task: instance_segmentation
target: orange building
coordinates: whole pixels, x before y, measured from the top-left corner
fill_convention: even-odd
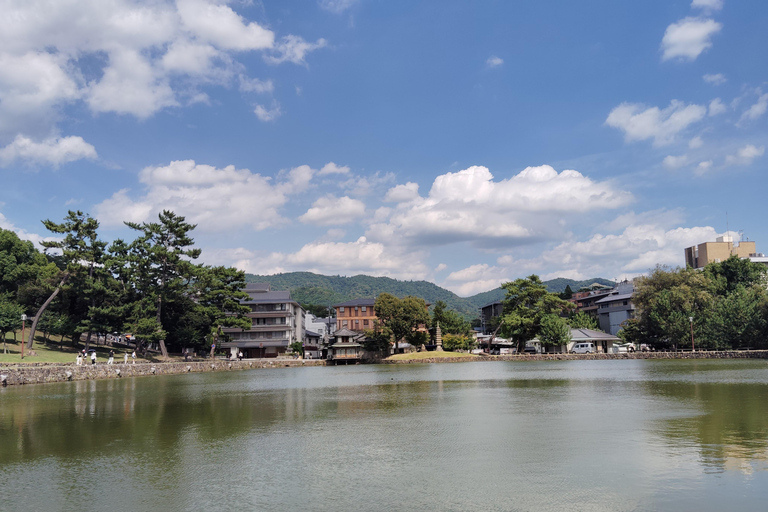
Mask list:
[[[375,321],[377,320],[374,309],[375,298],[365,298],[361,299],[355,299],[339,304],[333,306],[336,313],[336,329],[347,329],[360,332],[366,330],[373,329]]]

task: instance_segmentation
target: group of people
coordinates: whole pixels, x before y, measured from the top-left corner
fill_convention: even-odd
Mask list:
[[[77,353],[76,360],[76,365],[79,366],[87,363],[89,357],[86,349],[84,349]],[[95,349],[91,349],[90,355],[91,365],[96,365],[97,357]],[[107,364],[110,365],[114,364],[114,350],[110,349]],[[136,352],[134,349],[131,356],[134,365],[136,361]],[[127,351],[124,355],[124,364],[128,364],[128,354]]]

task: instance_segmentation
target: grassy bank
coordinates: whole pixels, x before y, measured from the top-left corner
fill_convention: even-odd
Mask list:
[[[25,346],[23,361],[21,357],[21,335],[17,332],[17,342],[13,340],[12,334],[6,336],[5,345],[5,354],[0,341],[0,364],[39,363],[75,363],[77,352],[83,349],[85,344],[78,342],[74,348],[71,341],[67,339],[62,341],[59,337],[51,336],[49,341],[44,341],[42,332],[37,331],[35,338],[32,356]],[[92,342],[89,348],[95,348],[97,355],[97,362],[106,362],[110,349],[114,350],[116,362],[122,362],[124,358],[124,353],[128,353],[130,358],[131,349],[120,347],[113,347],[101,345],[96,346]],[[137,362],[144,360],[137,357]]]
[[[388,357],[387,360],[401,361],[412,360],[420,360],[436,358],[452,358],[473,359],[477,359],[479,356],[472,354],[457,352],[449,352],[445,351],[441,352],[433,351],[432,352],[427,351],[423,352],[419,352],[398,354]]]

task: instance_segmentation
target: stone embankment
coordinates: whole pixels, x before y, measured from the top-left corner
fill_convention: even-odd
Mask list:
[[[317,366],[325,366],[325,360],[274,359],[226,361],[221,360],[190,362],[108,364],[85,365],[42,363],[7,365],[0,367],[0,386],[81,380],[89,380],[158,375],[168,375],[195,372],[213,372],[267,368]]]
[[[482,356],[475,358],[434,357],[415,360],[382,360],[381,363],[388,364],[448,363],[487,361],[545,361],[568,360],[611,360],[634,359],[768,359],[768,350],[746,350],[742,351],[654,352],[642,352],[611,354],[600,353],[590,354],[568,354],[562,353],[554,354],[529,354],[494,356]]]

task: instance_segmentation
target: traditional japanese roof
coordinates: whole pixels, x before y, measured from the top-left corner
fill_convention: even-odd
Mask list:
[[[305,334],[307,337],[320,337],[320,334],[316,333],[312,331],[307,330],[306,329]]]
[[[339,342],[339,343],[332,344],[330,348],[334,349],[341,348],[349,348],[362,347],[362,345],[358,343],[354,342],[345,342],[343,343]]]
[[[361,333],[346,328],[342,328],[334,332],[333,335],[335,337],[355,337],[360,335]]]

